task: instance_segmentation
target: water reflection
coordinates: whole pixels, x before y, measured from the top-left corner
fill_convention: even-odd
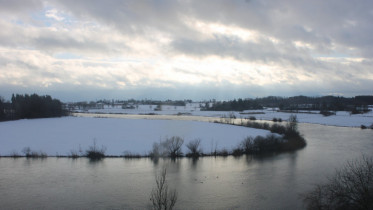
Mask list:
[[[157,166],[159,163],[159,157],[154,157],[150,159],[152,160],[154,165]]]
[[[191,168],[195,170],[197,168],[197,164],[199,160],[199,157],[193,157],[188,159],[191,161]]]
[[[101,168],[105,167],[105,159],[88,159],[84,158],[87,162],[89,167],[92,168],[97,168],[97,167]],[[109,160],[111,159],[106,159]]]

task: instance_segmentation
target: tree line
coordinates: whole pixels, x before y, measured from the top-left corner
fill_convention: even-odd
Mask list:
[[[67,115],[66,111],[63,107],[63,103],[57,99],[53,99],[52,97],[48,95],[44,96],[40,96],[36,94],[29,95],[27,94],[23,95],[17,94],[13,94],[10,102],[5,102],[4,99],[0,99],[0,120],[4,121],[5,120],[28,119],[38,118],[59,117]]]
[[[349,98],[337,96],[307,97],[309,96],[280,97],[276,96],[267,96],[269,97],[250,99],[237,99],[226,101],[220,102],[206,103],[203,109],[210,111],[240,111],[254,109],[261,109],[264,107],[276,108],[280,108],[280,110],[308,110],[331,111],[350,111],[354,113],[368,111],[368,105],[373,105],[373,96],[357,96]]]
[[[239,111],[255,109],[261,109],[264,107],[254,99],[237,99],[239,100],[234,99],[236,100],[217,102],[213,102],[211,106],[210,103],[207,102],[203,108],[203,110],[210,111]]]

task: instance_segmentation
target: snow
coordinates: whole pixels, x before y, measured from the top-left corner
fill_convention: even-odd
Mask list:
[[[373,116],[371,111],[365,114],[360,114],[352,115],[351,116],[349,112],[341,111],[336,112],[336,115],[332,115],[326,117],[322,115],[317,111],[313,111],[310,113],[290,113],[280,112],[268,110],[250,110],[249,112],[257,112],[261,111],[266,114],[257,114],[245,115],[248,116],[254,116],[258,119],[267,120],[271,120],[274,118],[280,118],[287,121],[292,114],[297,116],[298,122],[303,123],[308,123],[326,125],[336,126],[351,127],[359,127],[363,125],[369,126],[373,124]]]
[[[227,116],[231,113],[234,113],[237,118],[247,118],[254,115],[257,119],[266,120],[271,120],[274,118],[280,118],[283,120],[287,120],[292,113],[279,112],[275,109],[253,110],[248,110],[243,112],[211,111],[200,111],[200,103],[189,103],[184,106],[173,106],[163,105],[161,111],[154,111],[155,105],[140,105],[134,109],[124,109],[120,106],[107,106],[103,109],[94,109],[88,110],[88,113],[125,114],[133,115],[153,113],[159,115],[177,115],[181,113],[186,115],[210,117],[218,117]],[[296,113],[299,122],[304,123],[309,123],[327,125],[349,127],[359,127],[362,125],[369,126],[373,124],[373,111],[363,114],[350,115],[349,112],[342,111],[336,112],[336,115],[326,117],[320,114],[319,111],[302,111],[305,112],[311,112],[309,113]],[[247,114],[239,114],[241,113],[249,113]],[[254,114],[256,113],[263,113],[261,114]]]
[[[172,136],[179,136],[184,138],[184,145],[190,141],[198,138],[202,140],[201,145],[204,151],[208,153],[217,146],[217,149],[231,149],[237,146],[246,136],[268,135],[269,131],[255,129],[236,126],[211,123],[216,120],[220,121],[221,117],[233,114],[237,117],[237,122],[241,118],[247,118],[254,116],[259,120],[271,120],[276,117],[286,121],[292,113],[279,112],[275,109],[249,110],[243,112],[201,111],[199,103],[191,103],[184,106],[162,106],[162,111],[154,111],[155,105],[140,105],[132,109],[124,109],[120,106],[106,106],[102,109],[91,109],[84,113],[74,113],[75,117],[23,120],[0,122],[0,155],[9,155],[14,152],[21,154],[22,148],[29,147],[35,151],[41,151],[51,155],[68,155],[73,151],[86,150],[96,141],[98,146],[106,146],[106,155],[122,155],[126,152],[143,155],[148,154],[154,142],[158,142]],[[363,114],[351,115],[347,112],[338,112],[334,115],[325,117],[316,111],[309,113],[295,113],[299,122],[338,126],[357,127],[364,125],[369,126],[373,124],[373,112]],[[156,115],[145,115],[153,112]],[[186,152],[185,146],[182,151]]]
[[[210,152],[217,145],[218,149],[225,148],[229,150],[235,147],[247,136],[268,135],[268,131],[236,126],[197,121],[175,120],[159,120],[137,119],[109,118],[75,117],[64,117],[62,118],[54,118],[10,121],[6,122],[0,122],[0,155],[9,155],[13,152],[20,154],[23,148],[28,147],[35,151],[41,151],[51,155],[68,155],[72,150],[79,151],[79,147],[84,151],[96,141],[98,147],[105,146],[107,155],[122,155],[126,151],[135,154],[145,155],[150,151],[154,142],[158,142],[164,140],[168,137],[177,136],[184,138],[184,144],[183,151],[186,152],[186,144],[190,141],[198,138],[202,140],[201,144],[202,148],[205,152]]]

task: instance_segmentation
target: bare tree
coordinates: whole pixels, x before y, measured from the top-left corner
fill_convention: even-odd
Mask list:
[[[182,155],[181,148],[182,145],[184,141],[181,137],[175,136],[173,136],[162,143],[164,148],[165,148],[168,154],[171,158],[179,157]]]
[[[160,143],[154,142],[153,145],[152,151],[150,152],[150,156],[153,158],[160,158],[158,157],[162,156],[161,146]]]
[[[302,196],[308,210],[309,209],[347,209],[345,210],[354,209],[373,209],[373,158],[369,158],[364,156],[359,160],[349,161],[341,170],[337,170],[334,176],[329,178],[328,183],[321,185],[316,185],[314,189],[308,193]]]
[[[294,132],[298,131],[298,124],[297,115],[292,115],[294,114],[290,115],[289,119],[288,120],[287,127],[289,131]]]
[[[200,146],[201,141],[200,139],[196,139],[191,141],[185,146],[189,149],[190,153],[187,154],[187,156],[195,157],[199,157],[200,156],[202,152]]]
[[[250,137],[247,137],[242,141],[241,146],[243,149],[244,153],[248,154],[254,152],[255,148],[254,147],[254,141],[253,137],[249,136]]]
[[[152,189],[151,196],[150,194],[150,199],[152,203],[153,209],[160,210],[171,210],[175,206],[177,199],[177,194],[176,190],[172,190],[172,191],[168,189],[168,184],[166,178],[167,171],[165,167],[161,173],[162,174],[156,176],[156,187]]]

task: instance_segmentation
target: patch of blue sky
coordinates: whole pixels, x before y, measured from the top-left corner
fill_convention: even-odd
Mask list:
[[[46,17],[44,11],[40,11],[35,13],[34,13],[31,15],[32,19],[38,22],[38,23],[42,23],[42,25],[49,27],[51,26],[54,21],[54,20],[51,19]]]
[[[56,10],[52,7],[45,7],[43,10],[35,12],[36,13],[31,14],[31,18],[44,26],[49,27],[56,23],[62,23],[67,25],[71,25],[73,22],[74,21],[72,17],[62,12]]]
[[[59,59],[80,59],[84,58],[80,55],[77,55],[72,53],[66,52],[63,52],[59,53],[54,54],[54,56],[52,57]]]
[[[114,63],[119,62],[117,63],[126,62],[132,62],[139,63],[143,62],[142,60],[127,58],[122,58],[116,57],[114,58],[103,59],[100,61],[108,62],[112,62]]]
[[[9,21],[13,24],[21,26],[25,26],[27,24],[25,22],[19,19],[16,19]]]

